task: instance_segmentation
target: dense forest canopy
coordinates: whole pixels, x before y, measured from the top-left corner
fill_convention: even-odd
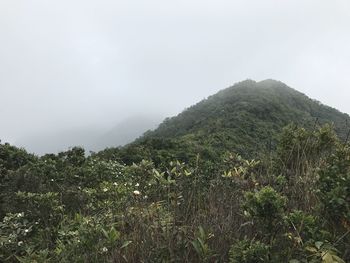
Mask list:
[[[177,116],[166,120],[154,131],[149,132],[129,145],[119,148],[110,148],[88,155],[83,148],[74,147],[64,152],[39,157],[7,143],[0,143],[0,261],[5,262],[216,262],[249,263],[270,262],[309,263],[350,262],[350,171],[349,116],[315,101],[277,81],[269,80],[258,82],[247,80],[214,95],[187,109]]]

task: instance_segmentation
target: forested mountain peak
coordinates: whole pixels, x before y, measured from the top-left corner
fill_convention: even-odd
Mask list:
[[[173,140],[198,146],[199,148],[206,147],[219,154],[227,150],[237,152],[243,155],[250,156],[258,152],[269,150],[274,147],[277,135],[286,125],[293,123],[308,128],[327,123],[333,125],[340,138],[345,138],[349,129],[350,119],[348,115],[310,98],[298,91],[277,80],[269,79],[258,82],[248,79],[237,83],[230,87],[222,90],[213,95],[186,109],[177,116],[165,119],[156,130],[147,133],[139,139],[130,147],[154,140]]]

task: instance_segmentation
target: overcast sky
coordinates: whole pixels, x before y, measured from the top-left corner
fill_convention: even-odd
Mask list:
[[[140,113],[159,113],[164,116],[174,115],[188,106],[236,82],[249,78],[257,80],[272,78],[280,80],[311,97],[350,114],[350,0],[202,0],[127,0],[123,1],[113,0],[0,0],[0,139],[11,142],[28,134],[92,125],[113,125],[126,117]]]

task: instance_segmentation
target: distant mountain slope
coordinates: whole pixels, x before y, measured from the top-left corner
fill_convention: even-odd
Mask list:
[[[161,121],[160,117],[141,115],[137,115],[123,120],[113,127],[112,128],[98,127],[92,126],[81,128],[77,128],[64,131],[50,132],[40,134],[36,134],[22,138],[15,143],[18,146],[23,147],[29,151],[29,152],[41,155],[48,153],[56,153],[67,150],[69,147],[78,146],[84,147],[86,151],[98,151],[108,147],[124,146],[126,144],[131,142],[139,137],[148,130],[156,128]]]
[[[93,145],[93,150],[101,150],[107,147],[113,147],[122,146],[126,144],[130,143],[142,135],[149,130],[154,130],[161,122],[161,118],[154,116],[147,116],[137,115],[139,116],[134,116],[126,119],[122,121],[115,126],[107,132],[102,135],[98,138],[96,140]]]
[[[337,133],[341,138],[345,138],[349,129],[350,119],[349,115],[342,113],[335,109],[324,105],[289,87],[281,82],[273,80],[266,80],[259,82],[247,80],[238,83],[229,88],[225,89],[187,109],[175,117],[167,118],[156,130],[149,132],[124,149],[129,152],[141,152],[136,149],[141,149],[153,158],[160,151],[164,151],[168,147],[177,149],[175,157],[178,157],[178,149],[183,148],[187,152],[205,152],[215,157],[226,151],[237,152],[246,156],[253,156],[259,153],[267,151],[275,146],[276,136],[287,124],[294,123],[310,129],[317,124],[329,123],[334,125]]]

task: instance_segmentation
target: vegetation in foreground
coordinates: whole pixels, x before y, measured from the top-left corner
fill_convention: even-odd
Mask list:
[[[151,160],[144,160],[136,164],[127,165],[120,163],[115,155],[105,152],[86,157],[83,148],[74,148],[66,152],[38,157],[8,144],[0,144],[1,203],[0,210],[0,258],[2,262],[224,262],[239,263],[278,262],[302,263],[311,262],[350,262],[350,145],[339,140],[330,126],[309,130],[291,125],[284,129],[275,151],[258,160],[247,160],[234,153],[226,153],[220,162],[208,164],[199,154],[195,161],[187,164],[177,161],[154,164]]]

